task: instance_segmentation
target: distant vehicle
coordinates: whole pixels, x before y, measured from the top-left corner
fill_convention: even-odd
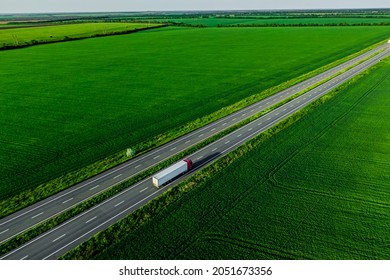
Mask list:
[[[187,158],[161,171],[155,175],[154,175],[152,179],[153,181],[153,185],[158,188],[159,187],[178,176],[189,171],[192,167],[192,160]]]

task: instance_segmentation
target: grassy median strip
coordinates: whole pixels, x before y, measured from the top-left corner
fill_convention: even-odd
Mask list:
[[[127,234],[133,231],[143,224],[151,220],[161,211],[184,196],[189,192],[197,187],[199,184],[208,180],[231,164],[239,158],[245,155],[258,145],[271,137],[280,131],[290,126],[300,119],[307,115],[313,110],[333,97],[338,93],[348,88],[350,84],[355,82],[365,76],[377,66],[376,66],[355,77],[346,83],[305,107],[266,131],[233,151],[195,174],[185,181],[165,192],[160,196],[134,212],[114,225],[90,238],[88,241],[80,245],[63,256],[62,259],[91,259],[108,247],[116,243]]]
[[[316,70],[259,93],[244,99],[232,105],[223,108],[211,114],[188,123],[182,126],[151,138],[131,148],[137,152],[137,156],[142,154],[166,143],[194,130],[204,126],[221,118],[259,101],[276,93],[314,76],[372,49],[385,42],[381,42],[359,52],[327,65]],[[43,184],[32,190],[26,191],[7,199],[0,201],[0,218],[4,217],[19,210],[35,203],[59,192],[71,186],[81,182],[130,159],[126,154],[126,151],[121,151],[94,163]]]

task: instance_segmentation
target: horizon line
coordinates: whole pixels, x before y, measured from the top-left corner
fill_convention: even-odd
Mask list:
[[[238,12],[261,11],[269,11],[267,12],[274,11],[333,11],[338,10],[336,11],[355,10],[375,10],[379,9],[383,10],[386,9],[390,9],[390,5],[389,7],[383,7],[361,8],[356,7],[354,8],[303,8],[285,9],[281,8],[255,9],[210,9],[179,10],[137,10],[131,11],[127,10],[117,11],[53,11],[31,12],[12,12],[0,13],[0,15],[9,15],[32,14],[75,14],[88,13],[86,14],[93,13],[156,13],[161,12],[159,13],[166,12]]]

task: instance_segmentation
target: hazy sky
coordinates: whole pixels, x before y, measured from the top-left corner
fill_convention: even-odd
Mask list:
[[[333,9],[340,8],[390,8],[390,0],[292,0],[0,0],[0,13],[22,13],[45,12],[77,12],[114,11],[134,11],[189,10],[230,10],[261,9],[310,9],[329,8]]]

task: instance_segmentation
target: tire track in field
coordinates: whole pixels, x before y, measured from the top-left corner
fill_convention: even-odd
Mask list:
[[[284,259],[282,260],[291,259],[315,259],[315,256],[312,256],[306,253],[301,253],[297,251],[287,250],[279,247],[278,246],[276,250],[274,245],[268,244],[260,244],[252,241],[246,240],[231,236],[229,236],[219,233],[208,233],[203,236],[203,240],[209,240],[226,244],[228,246],[233,246],[247,252],[253,251],[262,252],[267,255],[273,256],[278,259]]]
[[[359,163],[364,161],[375,165],[384,169],[388,168],[390,164],[390,163],[378,161],[372,159],[368,159],[356,157],[356,158],[346,156],[332,155],[333,160],[334,159],[341,159],[345,161],[349,161],[352,162],[354,161]],[[369,177],[363,176],[358,179],[359,183],[364,184],[367,186],[386,187],[388,186],[388,184],[384,182],[383,183],[379,182],[373,182],[371,178]],[[306,174],[308,175],[313,174],[317,177],[327,179],[325,178],[337,179],[340,177],[339,174],[331,174],[323,175],[323,173],[319,173],[315,172],[311,173],[303,171],[304,176]],[[315,157],[318,155],[317,152],[308,151],[305,153],[305,157]],[[339,180],[342,181],[350,181],[348,177],[344,179],[343,178]],[[293,177],[295,178],[299,181],[301,181],[301,177]],[[322,169],[317,167],[315,171],[319,171]],[[279,185],[280,182],[275,179]],[[283,179],[282,181],[287,181]],[[390,189],[389,192],[390,194]]]
[[[61,150],[55,149],[49,147],[45,147],[34,144],[24,143],[13,142],[5,140],[0,140],[0,146],[9,145],[7,146],[22,147],[26,151],[26,150],[34,154],[34,153],[39,154],[43,154],[47,156],[41,157],[38,163],[27,169],[24,165],[22,170],[19,165],[9,170],[14,172],[14,174],[18,175],[22,175],[27,172],[31,172],[31,171],[46,165],[46,164],[57,161],[58,158],[62,157],[63,154]],[[20,154],[26,154],[26,152],[23,152]]]
[[[369,89],[352,104],[354,105],[351,106],[334,120],[329,124],[324,127],[320,132],[315,135],[308,141],[299,148],[293,152],[276,166],[268,175],[270,181],[276,188],[279,183],[275,176],[285,165],[294,159],[300,154],[304,152],[308,147],[314,143],[323,136],[332,128],[339,122],[346,117],[370,94],[382,83],[390,76],[390,71],[382,77],[380,80]]]
[[[235,188],[241,190],[235,198],[232,192],[229,201],[225,206],[223,205],[226,200],[218,200],[221,202],[216,205],[214,203],[213,211],[209,211],[207,216],[202,216],[202,220],[205,221],[201,226],[198,231],[194,232],[189,228],[183,235],[187,236],[184,241],[180,245],[176,246],[173,251],[169,254],[168,259],[177,259],[183,254],[197,241],[204,237],[207,231],[213,227],[233,210],[238,205],[254,190],[258,185],[249,185],[242,181],[241,185],[245,185],[244,187],[242,186]],[[260,183],[263,184],[266,180],[266,179]],[[220,208],[216,207],[220,205]]]

